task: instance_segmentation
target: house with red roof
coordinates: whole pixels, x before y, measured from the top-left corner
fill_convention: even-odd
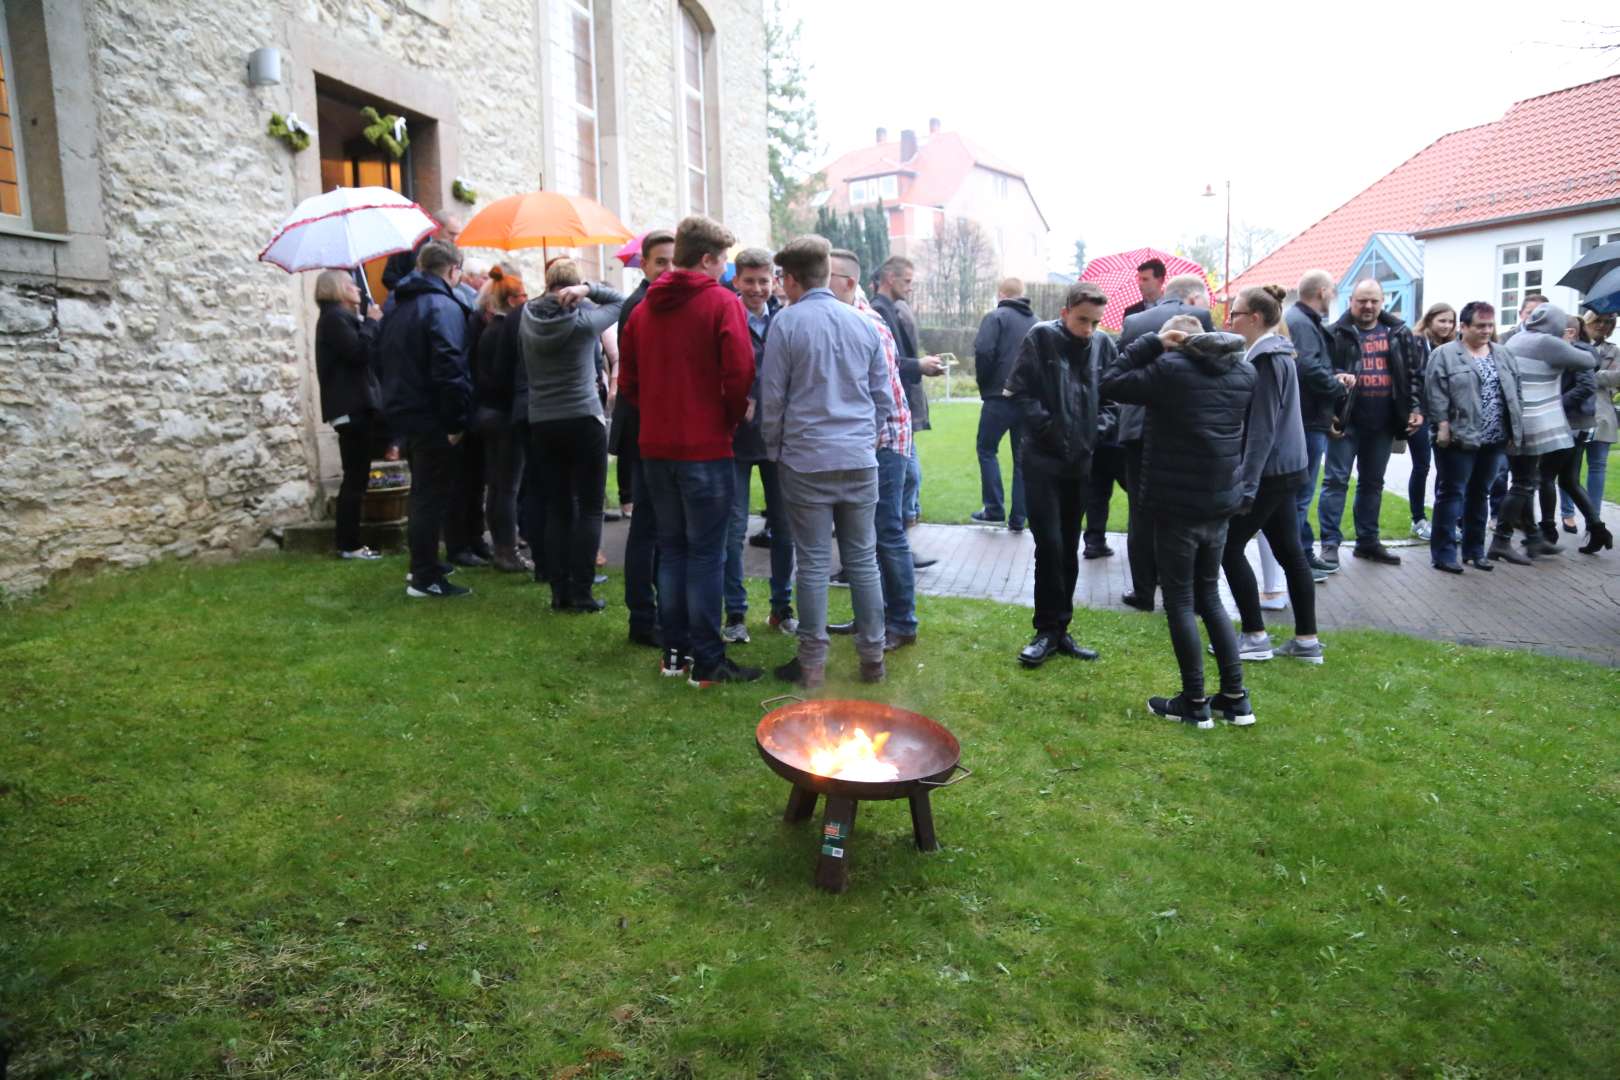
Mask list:
[[[1554,284],[1580,255],[1601,243],[1620,238],[1620,78],[1615,76],[1516,102],[1498,121],[1445,135],[1234,279],[1233,288],[1272,282],[1292,289],[1307,269],[1327,269],[1340,283],[1340,307],[1355,283],[1369,277],[1383,284],[1388,309],[1414,323],[1425,306],[1442,300],[1458,308],[1470,300],[1487,299],[1498,307],[1498,326],[1512,327],[1525,292],[1541,292],[1568,311],[1576,311],[1581,297]]]
[[[886,128],[877,128],[875,142],[846,152],[821,170],[827,187],[817,201],[841,212],[858,211],[881,202],[888,222],[891,252],[919,259],[944,222],[965,217],[980,223],[996,248],[1002,273],[1043,281],[1047,270],[1047,224],[1022,172],[958,132],[942,131],[939,119],[930,119],[926,138],[909,129],[891,142]]]

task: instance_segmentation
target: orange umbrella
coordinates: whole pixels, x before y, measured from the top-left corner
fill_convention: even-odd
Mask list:
[[[545,191],[509,196],[495,201],[475,214],[457,237],[458,246],[496,248],[506,250],[536,247],[577,247],[604,244],[619,244],[633,237],[633,232],[611,211],[590,198]]]

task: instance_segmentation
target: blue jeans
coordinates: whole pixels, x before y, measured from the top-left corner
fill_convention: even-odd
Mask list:
[[[1606,478],[1607,460],[1611,444],[1593,441],[1590,433],[1576,433],[1576,455],[1584,455],[1587,466],[1586,491],[1595,506],[1601,506]],[[1575,507],[1570,496],[1560,490],[1560,506],[1563,517],[1574,517]],[[1577,465],[1577,478],[1580,469]]]
[[[1340,528],[1352,466],[1356,466],[1357,490],[1353,511],[1357,547],[1371,547],[1379,544],[1379,517],[1385,474],[1395,435],[1389,430],[1362,431],[1350,426],[1342,438],[1329,440],[1323,488],[1317,509],[1323,549],[1338,548],[1342,538]]]
[[[876,551],[885,611],[885,628],[890,634],[915,635],[918,627],[915,604],[915,567],[902,512],[902,503],[908,460],[893,450],[881,449],[877,451],[878,496],[875,512]]]
[[[1019,459],[1021,436],[1020,412],[1017,405],[1005,397],[994,397],[982,402],[976,440],[976,448],[980,471],[982,505],[986,516],[995,519],[1006,517],[1015,525],[1025,522],[1025,496],[1022,469]],[[998,457],[998,447],[1004,435],[1009,435],[1013,469],[1010,513],[1005,501],[1004,488]]]
[[[743,555],[747,529],[751,493],[750,474],[754,466],[758,466],[765,495],[768,527],[772,537],[771,548],[770,594],[772,613],[791,610],[793,558],[791,529],[786,519],[779,491],[776,463],[768,461],[753,462],[735,461],[735,490],[728,532],[724,576],[725,611],[728,616],[746,614],[748,607],[743,571]]]
[[[1309,512],[1316,495],[1321,466],[1324,458],[1329,438],[1325,431],[1305,430],[1308,455],[1307,477],[1298,494],[1297,511],[1303,549],[1309,554],[1312,550],[1315,539],[1309,520]]]
[[[920,488],[922,476],[915,429],[910,448],[910,453],[904,487],[902,504],[905,518],[911,520],[920,519]]]
[[[1408,490],[1408,497],[1412,519],[1414,523],[1425,520],[1426,483],[1429,475],[1432,453],[1432,432],[1426,421],[1408,436],[1408,452],[1410,456],[1411,468]]]
[[[659,621],[665,649],[674,648],[692,656],[696,665],[709,668],[724,657],[724,646],[720,635],[726,532],[731,513],[735,481],[733,460],[683,461],[644,458],[642,464],[657,516],[658,586]]]
[[[1458,547],[1453,535],[1460,520],[1463,530],[1461,557],[1465,560],[1484,557],[1489,507],[1489,493],[1505,455],[1505,445],[1496,444],[1475,450],[1456,449],[1436,446],[1434,452],[1436,483],[1433,524],[1430,542],[1432,562],[1437,565],[1453,565],[1458,563]]]

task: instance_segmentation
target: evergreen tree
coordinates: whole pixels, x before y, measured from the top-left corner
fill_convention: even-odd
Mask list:
[[[1084,273],[1086,262],[1086,243],[1084,239],[1076,239],[1074,243],[1074,264],[1076,276]]]
[[[889,239],[888,214],[880,200],[877,205],[865,210],[869,262],[863,262],[863,266],[868,268],[868,274],[874,273],[891,254]]]

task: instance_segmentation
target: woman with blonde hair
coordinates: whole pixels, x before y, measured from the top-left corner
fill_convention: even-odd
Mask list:
[[[342,480],[337,500],[335,542],[340,559],[374,560],[382,556],[360,542],[361,507],[369,476],[373,422],[382,409],[379,381],[369,362],[382,313],[374,303],[361,315],[361,291],[350,272],[336,269],[322,272],[316,280],[315,296],[320,312],[316,328],[316,365],[321,397],[322,419],[337,432],[342,470]]]
[[[538,470],[545,502],[544,556],[554,611],[599,612],[605,604],[591,594],[601,533],[607,462],[605,418],[597,380],[600,335],[616,322],[624,296],[604,284],[583,282],[577,263],[567,258],[552,262],[546,269],[546,294],[529,301],[521,311],[520,340],[527,380],[530,433],[529,467]]]

